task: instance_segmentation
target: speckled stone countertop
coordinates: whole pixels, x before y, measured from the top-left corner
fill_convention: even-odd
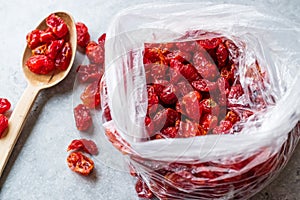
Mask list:
[[[70,141],[81,136],[76,129],[73,117],[73,108],[78,100],[74,91],[75,75],[76,66],[81,63],[83,58],[78,52],[71,74],[63,82],[56,86],[41,92],[36,100],[22,133],[17,143],[3,175],[0,180],[0,200],[28,200],[43,199],[47,200],[66,199],[82,199],[120,200],[137,199],[134,188],[135,181],[128,173],[118,169],[117,164],[103,162],[102,158],[95,159],[95,169],[90,177],[82,177],[73,172],[67,167],[66,160],[67,154],[66,149]],[[72,13],[76,21],[81,21],[87,24],[91,35],[94,40],[105,31],[113,15],[122,9],[135,4],[150,2],[190,2],[192,1],[134,0],[130,1],[112,0],[108,1],[96,0],[85,1],[81,0],[75,1],[66,0],[52,1],[30,0],[22,1],[10,0],[8,1],[1,1],[0,6],[1,29],[0,34],[0,97],[7,97],[14,106],[27,85],[21,69],[21,63],[22,53],[26,44],[25,37],[27,33],[35,27],[42,18],[52,12],[63,10]],[[300,199],[300,147],[299,144],[287,166],[277,178],[261,192],[254,196],[252,200],[295,200]],[[264,2],[270,9],[274,9],[300,24],[300,4],[298,0],[269,0]],[[114,153],[109,154],[103,153],[104,157],[113,157],[114,161],[118,155]],[[216,1],[219,2],[234,2],[238,3],[244,1],[233,0],[229,1]],[[247,4],[254,4],[259,1],[252,1]],[[87,133],[86,137],[90,137],[93,133]],[[106,150],[100,148],[100,153]]]

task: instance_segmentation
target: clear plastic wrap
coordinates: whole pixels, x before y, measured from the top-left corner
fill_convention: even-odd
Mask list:
[[[300,97],[300,91],[298,87],[300,83],[299,29],[288,20],[274,17],[258,11],[254,7],[228,4],[174,4],[160,5],[148,4],[128,9],[120,13],[114,18],[108,31],[105,47],[105,77],[102,81],[102,102],[104,125],[108,139],[122,152],[136,173],[147,185],[156,196],[161,199],[246,199],[264,187],[282,168],[288,160],[299,139]],[[216,37],[232,42],[237,49],[237,53],[229,51],[235,71],[231,89],[239,84],[243,90],[243,95],[237,99],[230,99],[227,94],[227,105],[218,111],[218,115],[225,117],[228,110],[232,110],[238,113],[241,120],[230,129],[229,133],[223,134],[204,134],[200,136],[183,138],[167,138],[155,140],[151,140],[145,122],[148,106],[147,88],[148,82],[144,61],[145,51],[147,44],[160,44],[185,42],[190,43],[201,40],[209,40]],[[222,77],[221,71],[217,76]]]

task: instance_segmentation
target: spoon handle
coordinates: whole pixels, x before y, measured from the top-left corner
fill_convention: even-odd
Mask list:
[[[17,141],[19,136],[26,121],[28,114],[29,113],[34,102],[40,90],[40,88],[32,86],[31,84],[28,84],[19,101],[15,107],[9,119],[9,127],[8,127],[6,136],[0,139],[0,177],[1,177],[7,162]]]

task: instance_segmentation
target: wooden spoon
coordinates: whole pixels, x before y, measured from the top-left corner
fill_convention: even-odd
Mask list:
[[[67,70],[63,71],[56,71],[47,75],[39,75],[32,72],[27,68],[26,63],[27,59],[31,56],[31,51],[27,46],[24,52],[22,63],[22,68],[28,83],[27,87],[24,92],[19,101],[15,107],[11,116],[9,120],[9,126],[7,130],[6,136],[0,139],[0,178],[12,151],[25,123],[26,119],[37,96],[40,90],[51,87],[57,84],[65,78],[68,74],[72,66],[75,57],[77,45],[77,39],[75,22],[70,14],[63,12],[55,12],[56,15],[62,18],[67,25],[69,30],[70,42],[72,50],[72,57]],[[36,29],[44,30],[47,27],[45,18],[37,27]]]

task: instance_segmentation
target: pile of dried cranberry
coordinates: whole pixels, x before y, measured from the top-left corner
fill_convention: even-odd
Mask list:
[[[182,138],[191,137],[209,134],[226,134],[234,132],[233,126],[241,120],[251,115],[253,113],[239,112],[236,108],[240,106],[247,107],[241,100],[244,93],[239,81],[239,77],[236,73],[238,69],[238,58],[240,53],[239,49],[233,41],[225,37],[217,36],[209,39],[181,42],[149,44],[145,44],[144,54],[143,58],[147,83],[148,101],[147,115],[145,121],[146,127],[149,134],[149,139],[174,138]],[[211,33],[206,33],[202,35],[211,36]]]
[[[37,74],[47,74],[57,69],[62,71],[66,70],[69,65],[72,55],[72,50],[71,46],[69,42],[69,31],[67,26],[63,19],[53,13],[46,18],[47,29],[43,30],[34,30],[27,34],[26,38],[28,47],[32,50],[32,56],[27,60],[26,64],[29,70]]]
[[[103,75],[104,54],[104,50],[105,34],[101,35],[97,43],[90,40],[90,35],[87,26],[81,22],[76,23],[77,38],[78,50],[85,54],[88,58],[90,63],[86,65],[79,65],[77,69],[77,79],[80,85],[85,85],[85,88],[80,97],[82,103],[78,104],[74,109],[74,115],[76,126],[79,131],[88,131],[93,125],[90,109],[98,109],[100,106],[100,81]],[[94,163],[92,159],[82,153],[93,155],[98,155],[98,150],[97,145],[92,140],[82,139],[77,139],[72,141],[68,147],[67,151],[72,151],[67,158],[67,162],[70,169],[82,175],[89,175],[92,171],[94,167]]]

